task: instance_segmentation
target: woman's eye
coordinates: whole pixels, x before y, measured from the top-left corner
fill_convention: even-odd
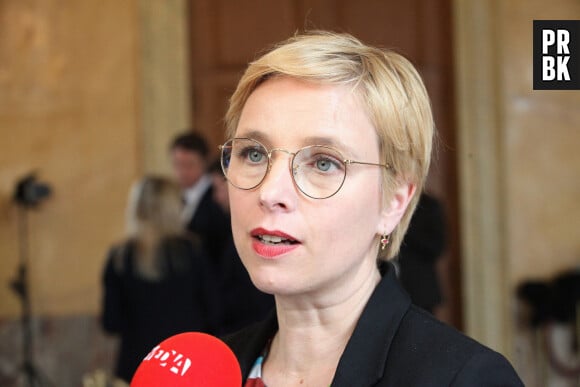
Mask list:
[[[254,149],[255,150],[250,151],[248,157],[252,163],[259,163],[264,157],[264,153]]]
[[[263,160],[266,156],[264,151],[260,149],[258,149],[251,147],[247,147],[242,149],[239,153],[239,154],[242,158],[243,159],[251,163],[259,163],[263,161]]]
[[[342,169],[342,164],[332,156],[318,155],[313,161],[312,165],[315,170],[319,172],[331,172],[338,171]]]
[[[251,151],[249,155],[250,160],[256,163],[261,160],[262,160],[262,155],[260,152],[252,151]]]
[[[332,162],[330,160],[326,159],[320,159],[316,161],[316,166],[320,171],[324,171],[324,172],[328,171],[331,167],[332,166]]]

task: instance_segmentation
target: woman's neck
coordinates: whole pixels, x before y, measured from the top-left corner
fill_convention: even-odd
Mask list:
[[[309,385],[313,386],[330,385],[340,358],[369,298],[380,280],[380,274],[377,268],[374,266],[362,271],[344,288],[334,292],[331,297],[320,295],[305,302],[304,297],[299,300],[293,297],[276,297],[279,330],[272,343],[268,357],[264,367],[264,379],[267,385],[275,386]]]

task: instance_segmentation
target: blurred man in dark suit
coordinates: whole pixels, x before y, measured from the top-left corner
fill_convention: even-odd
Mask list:
[[[205,139],[200,135],[194,132],[188,132],[175,138],[170,148],[171,159],[175,176],[183,191],[183,198],[185,206],[183,215],[187,229],[200,237],[204,247],[213,260],[214,264],[219,266],[219,259],[221,258],[230,228],[227,216],[221,208],[213,199],[213,190],[211,178],[207,173],[209,149]]]
[[[397,260],[400,270],[400,279],[403,286],[410,296],[414,304],[432,313],[436,307],[442,303],[443,299],[441,288],[436,266],[446,247],[446,222],[443,207],[437,199],[423,192],[411,221],[407,233],[404,238]]]
[[[223,311],[221,324],[217,333],[223,335],[232,333],[255,322],[261,321],[267,317],[275,307],[274,296],[259,291],[253,284],[236,251],[231,230],[230,230],[221,261],[222,266],[218,278],[220,278],[219,293]],[[221,168],[220,162],[216,161],[209,166],[208,172],[212,178],[214,201],[219,204],[230,219],[228,185]]]

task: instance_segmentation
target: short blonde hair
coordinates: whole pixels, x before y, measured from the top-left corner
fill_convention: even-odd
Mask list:
[[[391,234],[390,243],[386,249],[380,253],[383,259],[392,258],[397,254],[423,187],[429,169],[434,131],[434,125],[429,97],[419,74],[409,61],[395,52],[366,45],[351,35],[320,31],[311,31],[302,34],[298,34],[279,44],[249,65],[230,100],[230,105],[225,117],[227,138],[232,138],[235,134],[242,111],[248,98],[257,87],[271,77],[284,76],[318,83],[350,86],[360,100],[377,133],[381,162],[391,165],[394,169],[383,172],[383,195],[385,203],[391,196],[394,188],[403,182],[415,184],[417,190],[400,222]]]

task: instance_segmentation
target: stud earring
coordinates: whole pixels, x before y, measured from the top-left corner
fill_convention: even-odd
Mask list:
[[[384,250],[388,244],[390,239],[390,235],[388,235],[384,234],[381,239],[380,242],[381,246],[381,250]]]

